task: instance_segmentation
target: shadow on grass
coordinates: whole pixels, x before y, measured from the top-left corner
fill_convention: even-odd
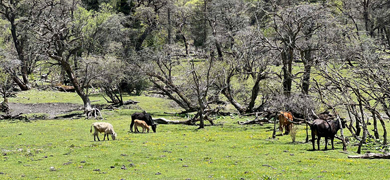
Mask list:
[[[73,112],[75,113],[66,114],[64,115],[60,115],[53,118],[56,119],[68,119],[70,118],[75,119],[79,119],[84,117],[84,113],[80,112]]]

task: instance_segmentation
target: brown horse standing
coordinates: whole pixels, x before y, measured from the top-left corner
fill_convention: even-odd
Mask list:
[[[280,112],[278,116],[279,122],[279,129],[282,133],[283,134],[283,128],[285,129],[285,133],[284,134],[289,134],[292,129],[293,125],[293,117],[291,112]]]

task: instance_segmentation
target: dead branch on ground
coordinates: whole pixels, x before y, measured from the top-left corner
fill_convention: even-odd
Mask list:
[[[352,158],[367,159],[390,159],[390,153],[383,154],[377,153],[366,153],[368,154],[360,155],[352,155],[348,156],[348,158]]]

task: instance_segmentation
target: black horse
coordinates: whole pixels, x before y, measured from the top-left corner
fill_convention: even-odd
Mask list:
[[[154,124],[154,122],[151,115],[150,114],[145,112],[146,111],[141,112],[143,113],[137,112],[133,114],[132,114],[131,118],[132,118],[130,126],[130,131],[133,132],[134,120],[136,119],[145,121],[146,123],[147,124],[152,127],[152,129],[154,133],[156,132],[156,128],[157,124]]]

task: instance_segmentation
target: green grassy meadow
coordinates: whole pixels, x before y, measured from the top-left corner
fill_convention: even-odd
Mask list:
[[[342,152],[342,145],[339,140],[335,140],[335,150],[322,151],[312,151],[311,143],[303,143],[306,137],[304,124],[299,126],[296,138],[297,143],[292,143],[290,135],[280,136],[271,140],[273,124],[238,126],[237,121],[253,120],[253,117],[217,117],[215,126],[208,126],[204,129],[197,130],[197,126],[177,125],[158,125],[156,133],[129,133],[130,117],[132,113],[142,109],[152,113],[153,118],[160,117],[175,120],[185,120],[179,117],[164,115],[163,111],[170,112],[175,110],[166,99],[146,97],[145,96],[133,97],[127,96],[126,98],[140,101],[136,108],[109,110],[103,110],[104,121],[112,124],[118,136],[118,140],[112,141],[94,141],[90,129],[92,123],[101,120],[89,119],[73,119],[22,121],[0,121],[1,154],[0,173],[0,179],[386,179],[390,178],[388,160],[380,159],[348,159],[348,155],[355,155],[356,147],[349,143],[347,152]],[[52,102],[49,96],[57,96],[57,101],[69,101],[75,103],[80,103],[79,98],[73,100],[69,97],[78,96],[72,93],[48,92],[31,91],[19,93],[17,98],[11,98],[10,102],[34,103],[43,102]],[[98,95],[90,99],[97,102],[104,103]],[[99,137],[103,140],[103,133]],[[321,149],[325,148],[322,142]]]

